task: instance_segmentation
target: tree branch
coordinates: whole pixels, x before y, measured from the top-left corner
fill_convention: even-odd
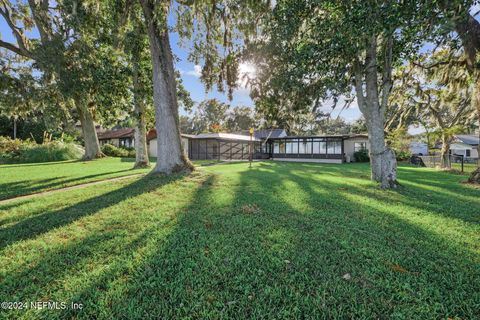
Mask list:
[[[0,47],[4,48],[18,55],[32,59],[34,59],[33,58],[32,54],[28,51],[23,50],[20,48],[11,43],[0,40]]]
[[[18,46],[16,50],[12,50],[12,44],[3,47],[10,50],[15,53],[27,57],[31,59],[32,55],[27,48],[24,35],[22,29],[16,26],[11,18],[11,15],[6,3],[2,2],[3,7],[0,7],[0,15],[2,15],[10,28],[17,42]],[[5,44],[9,44],[8,43],[1,41]]]

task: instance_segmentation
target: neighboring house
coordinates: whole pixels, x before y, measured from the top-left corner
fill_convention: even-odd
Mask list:
[[[478,159],[479,155],[478,154],[479,135],[455,135],[453,140],[450,146],[450,154],[455,155],[461,155],[468,159]]]
[[[134,136],[135,130],[132,128],[119,128],[121,129],[110,130],[106,131],[98,132],[98,137],[100,145],[110,144],[117,147],[134,148]]]
[[[422,156],[424,155],[428,155],[428,147],[427,143],[416,141],[412,141],[409,145],[409,149],[412,155],[418,155]]]

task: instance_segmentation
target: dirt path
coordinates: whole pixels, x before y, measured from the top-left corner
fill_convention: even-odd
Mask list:
[[[60,192],[76,189],[82,188],[98,184],[117,181],[130,178],[138,177],[146,175],[148,173],[141,173],[139,174],[134,174],[125,176],[117,177],[96,181],[89,182],[72,186],[56,189],[44,191],[40,191],[40,192],[23,195],[7,199],[0,200],[0,205],[8,203],[15,200],[24,199],[28,199],[34,197]]]

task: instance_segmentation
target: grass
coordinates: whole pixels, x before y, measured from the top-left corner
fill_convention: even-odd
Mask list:
[[[403,188],[397,191],[382,191],[369,181],[368,165],[364,164],[345,165],[255,162],[250,170],[246,162],[206,166],[187,176],[134,178],[30,199],[17,200],[0,206],[0,301],[50,301],[83,303],[83,310],[23,310],[1,311],[0,316],[28,319],[100,318],[159,319],[245,319],[266,318],[287,319],[304,318],[319,319],[350,318],[360,319],[383,318],[408,319],[474,319],[480,316],[480,190],[460,183],[466,177],[428,169],[403,166],[398,169]]]
[[[33,193],[57,189],[94,181],[151,171],[149,169],[133,170],[134,159],[124,158],[104,158],[92,161],[65,161],[29,164],[12,164],[0,165],[0,200]]]
[[[464,163],[464,172],[465,174],[469,174],[474,171],[478,167],[476,163]],[[454,169],[460,171],[461,169],[461,163],[452,163],[451,165],[453,170]]]

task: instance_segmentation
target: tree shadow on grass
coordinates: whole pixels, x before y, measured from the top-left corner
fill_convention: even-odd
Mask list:
[[[64,176],[46,179],[36,180],[27,180],[5,183],[0,183],[0,190],[5,190],[0,193],[0,200],[6,200],[17,196],[33,194],[37,192],[40,192],[53,190],[68,186],[72,186],[83,183],[103,180],[98,178],[110,175],[135,170],[133,169],[124,169],[126,170],[121,170],[95,174],[68,179]]]
[[[155,175],[136,180],[124,187],[96,197],[93,197],[62,209],[43,213],[31,216],[3,229],[0,235],[0,249],[2,249],[10,244],[20,241],[33,238],[54,229],[68,224],[80,218],[94,214],[103,209],[107,208],[127,199],[148,192],[165,184],[170,183],[182,177],[182,175],[178,174],[170,177],[166,177],[155,179]]]
[[[8,292],[15,292],[19,298],[38,298],[41,285],[48,286],[48,281],[42,279],[32,292],[17,286],[13,291],[14,284],[32,279],[34,272],[45,271],[51,281],[56,274],[56,264],[60,263],[60,276],[66,283],[53,288],[50,296],[68,298],[86,304],[82,311],[42,311],[42,317],[115,318],[144,319],[175,318],[228,319],[265,318],[289,319],[298,318],[332,319],[337,318],[474,318],[478,315],[479,283],[478,256],[455,242],[448,242],[428,231],[367,203],[353,201],[346,196],[341,182],[298,174],[298,169],[272,167],[254,168],[232,177],[208,176],[203,179],[188,204],[173,215],[142,229],[126,231],[135,235],[131,241],[112,243],[109,233],[95,234],[43,259],[34,266],[8,276]],[[87,283],[68,291],[68,273],[85,272],[86,267],[92,275]],[[359,187],[355,192],[367,199],[373,196]],[[62,264],[63,256],[73,256],[67,265]],[[388,198],[380,197],[374,201],[388,203]]]
[[[424,229],[368,205],[351,201],[344,197],[335,184],[327,181],[315,181],[291,175],[286,172],[273,174],[253,169],[242,173],[238,185],[230,190],[232,196],[218,194],[219,189],[227,187],[228,183],[218,178],[209,178],[199,190],[166,242],[135,268],[135,277],[129,282],[128,291],[116,298],[108,298],[113,317],[127,314],[129,318],[225,318],[234,319],[257,318],[371,318],[394,317],[417,318],[450,316],[464,318],[474,318],[480,289],[475,280],[480,274],[475,260],[470,251],[455,243],[449,243]],[[286,191],[282,189],[285,179],[297,185],[294,195],[287,201],[283,199]],[[297,193],[312,209],[306,212],[295,209]],[[88,295],[94,285],[80,295]],[[332,198],[344,200],[340,204]],[[110,273],[110,279],[119,277]]]

